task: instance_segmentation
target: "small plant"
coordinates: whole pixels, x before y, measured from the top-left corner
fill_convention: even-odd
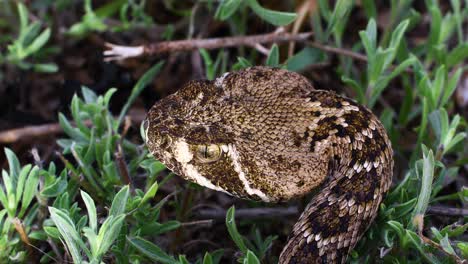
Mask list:
[[[149,26],[153,24],[152,20],[143,10],[146,4],[146,0],[114,1],[94,10],[93,9],[91,0],[84,0],[84,9],[85,13],[82,18],[83,19],[69,28],[68,34],[75,37],[80,38],[84,37],[93,32],[116,31],[116,32],[121,31],[129,30],[140,25],[141,26]],[[119,14],[119,24],[111,26],[105,21],[117,14]]]
[[[88,213],[89,226],[85,226],[78,230],[73,221],[67,213],[59,209],[53,207],[49,207],[51,218],[60,233],[61,237],[66,243],[68,251],[71,255],[74,263],[81,263],[85,260],[81,257],[85,254],[90,263],[100,263],[104,254],[107,253],[113,243],[119,235],[125,216],[125,209],[129,194],[129,189],[127,185],[117,193],[114,198],[108,216],[98,230],[96,206],[92,198],[86,193],[81,190],[81,196],[86,206]],[[87,240],[89,249],[79,232],[82,231]]]
[[[226,20],[232,16],[236,11],[241,10],[245,10],[244,6],[248,6],[253,12],[264,20],[276,26],[283,26],[289,24],[296,19],[296,13],[280,12],[276,11],[267,9],[263,7],[255,0],[229,0],[227,1],[222,1],[219,5],[216,11],[215,17],[221,20]]]
[[[18,35],[7,48],[7,52],[5,55],[0,53],[0,64],[7,63],[15,65],[24,70],[33,70],[38,72],[51,73],[57,71],[57,65],[53,63],[36,63],[26,59],[33,57],[39,57],[43,52],[44,54],[43,48],[49,40],[51,33],[50,28],[47,28],[41,32],[41,22],[35,21],[29,24],[29,16],[28,11],[24,4],[20,3],[17,3],[17,7],[19,23],[19,30]]]
[[[0,231],[1,235],[0,242],[1,247],[0,256],[0,261],[5,261],[9,260],[16,261],[20,261],[24,260],[27,253],[21,245],[23,243],[28,243],[28,236],[31,231],[31,226],[38,213],[38,204],[33,202],[39,185],[39,168],[30,164],[21,167],[17,157],[10,149],[5,149],[5,154],[7,158],[9,166],[9,172],[2,170],[2,174],[3,184],[0,188],[0,203],[3,208],[0,212]],[[16,233],[12,231],[16,229]]]

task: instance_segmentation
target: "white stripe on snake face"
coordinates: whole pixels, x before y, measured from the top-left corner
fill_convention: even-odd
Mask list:
[[[239,178],[243,184],[244,186],[245,191],[250,195],[256,195],[262,199],[263,201],[268,202],[270,201],[270,198],[264,193],[261,190],[250,187],[250,183],[246,177],[244,172],[240,163],[240,159],[239,154],[236,149],[232,144],[228,145],[229,150],[227,153],[231,159],[234,169],[238,174]]]
[[[148,144],[148,136],[149,126],[149,122],[146,118],[143,122],[143,126],[145,134],[145,144]]]
[[[174,146],[174,150],[173,150],[175,158],[174,156],[174,158],[183,165],[188,163],[189,162],[193,159],[193,155],[190,150],[189,147],[189,145],[183,140],[179,140],[175,142]]]

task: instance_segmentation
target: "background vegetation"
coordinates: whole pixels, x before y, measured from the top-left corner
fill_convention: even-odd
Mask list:
[[[268,1],[252,0],[157,1],[131,0],[106,1],[48,0],[23,1],[1,0],[0,5],[0,139],[4,152],[0,159],[3,170],[0,191],[0,263],[42,262],[135,263],[275,263],[291,228],[308,199],[277,205],[241,201],[181,180],[148,154],[140,124],[147,110],[156,100],[178,90],[187,80],[199,78],[212,79],[224,72],[254,65],[270,65],[300,72],[310,78],[317,89],[332,89],[368,106],[380,117],[390,135],[395,152],[394,185],[381,206],[378,217],[348,259],[353,263],[461,263],[468,258],[467,212],[468,194],[468,145],[466,140],[468,103],[467,42],[468,4],[466,0],[337,1],[315,0]],[[264,33],[271,39],[265,43],[161,53],[114,62],[104,62],[105,41],[130,46],[183,39],[194,41],[207,38],[236,36],[241,37]],[[313,32],[312,36],[293,42],[274,42],[276,37],[287,33]]]

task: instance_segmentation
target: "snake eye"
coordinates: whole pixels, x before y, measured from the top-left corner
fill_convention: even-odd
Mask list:
[[[212,145],[198,145],[196,149],[196,156],[198,160],[202,163],[208,163],[217,161],[221,157],[222,151],[221,147],[215,144],[210,144]]]

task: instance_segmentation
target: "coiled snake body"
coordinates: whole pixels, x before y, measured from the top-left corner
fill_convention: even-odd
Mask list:
[[[391,183],[393,163],[391,146],[385,131],[378,119],[366,108],[333,92],[314,89],[307,79],[300,75],[286,70],[263,67],[253,67],[241,71],[227,73],[213,81],[191,81],[182,89],[158,102],[152,107],[145,122],[147,144],[151,153],[173,171],[184,178],[210,188],[243,198],[273,202],[283,201],[302,196],[312,191],[318,190],[295,225],[289,239],[280,256],[280,263],[344,263],[348,255],[375,217],[383,195],[387,192]]]

